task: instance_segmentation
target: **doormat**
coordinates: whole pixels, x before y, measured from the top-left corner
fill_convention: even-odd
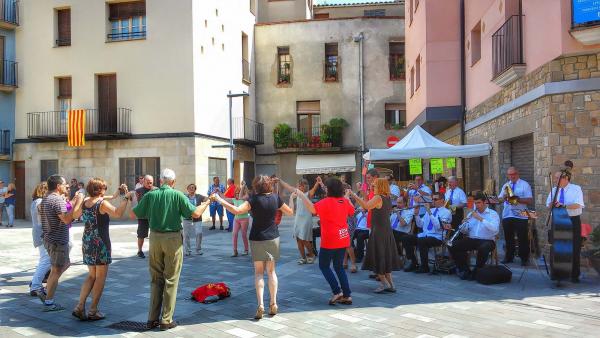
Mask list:
[[[115,323],[114,323],[106,327],[108,328],[125,331],[129,331],[140,332],[149,331],[148,327],[146,322],[123,321]]]

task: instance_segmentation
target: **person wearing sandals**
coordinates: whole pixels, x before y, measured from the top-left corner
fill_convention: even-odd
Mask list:
[[[201,245],[203,237],[202,224],[202,220],[201,216],[197,218],[184,218],[182,222],[183,223],[184,251],[186,256],[190,256],[192,252],[191,247],[191,240],[195,239],[196,255],[202,255]],[[186,189],[188,193],[186,196],[192,205],[198,206],[207,200],[206,196],[200,194],[196,194],[197,187],[194,183],[187,185]]]
[[[45,276],[50,270],[51,265],[49,256],[43,244],[43,235],[40,215],[39,214],[39,206],[47,192],[47,182],[42,182],[37,185],[32,195],[32,201],[30,209],[32,224],[32,232],[33,244],[39,251],[39,258],[37,266],[30,285],[30,296],[36,296],[45,295],[46,292],[43,286],[43,281]]]
[[[297,193],[308,211],[319,216],[321,224],[321,241],[319,255],[319,267],[323,275],[329,284],[331,288],[333,295],[329,302],[330,306],[336,303],[348,304],[352,304],[351,292],[347,276],[343,266],[343,260],[347,249],[350,245],[350,236],[348,231],[347,218],[354,215],[354,208],[347,196],[344,196],[344,187],[341,181],[337,178],[330,177],[325,182],[327,197],[314,204],[299,189]],[[335,275],[331,269],[332,262]]]
[[[307,179],[299,179],[296,189],[283,181],[279,181],[284,188],[292,193],[290,195],[289,206],[295,211],[294,230],[294,237],[296,240],[298,249],[301,257],[298,261],[298,264],[310,264],[314,263],[315,257],[312,243],[313,215],[304,205],[298,195],[300,193],[308,197],[309,195],[308,189],[309,185]],[[298,199],[295,205],[294,203],[294,198]]]
[[[238,215],[250,212],[253,218],[253,222],[249,236],[251,253],[254,266],[255,285],[258,304],[255,319],[261,319],[265,312],[263,299],[264,287],[264,272],[267,271],[270,297],[270,304],[269,315],[276,315],[278,311],[277,300],[278,279],[275,270],[275,263],[280,258],[279,233],[275,220],[277,210],[288,216],[294,215],[291,208],[281,200],[278,194],[273,193],[273,186],[278,180],[262,175],[254,178],[252,183],[253,193],[248,199],[239,206],[233,206],[216,193],[210,197],[217,201],[233,214]]]
[[[235,215],[234,219],[232,236],[233,238],[233,253],[232,257],[237,257],[238,255],[237,245],[238,241],[238,235],[241,231],[241,235],[244,246],[244,252],[242,255],[246,256],[249,252],[249,246],[247,232],[249,224],[250,217],[248,213],[242,213],[244,214]],[[248,188],[243,180],[240,187],[235,189],[235,197],[231,200],[234,206],[238,207],[242,205],[249,197]]]
[[[82,248],[83,264],[88,266],[88,275],[82,284],[79,301],[71,314],[81,320],[100,320],[105,318],[104,314],[98,310],[98,305],[104,288],[109,265],[112,261],[109,229],[110,217],[121,218],[127,207],[129,200],[127,193],[127,186],[123,184],[119,187],[123,194],[118,209],[104,199],[107,187],[106,182],[99,178],[92,178],[87,184],[86,190],[89,195],[79,207],[74,209],[74,217],[81,217],[85,225],[82,238]],[[90,293],[93,294],[89,312],[85,312],[85,304]]]
[[[366,254],[364,262],[362,266],[362,270],[369,270],[376,274],[381,284],[375,291],[377,293],[396,292],[391,275],[392,271],[401,269],[401,262],[397,250],[392,228],[390,222],[390,215],[392,208],[390,197],[389,183],[386,179],[376,178],[374,184],[374,197],[367,202],[351,192],[353,198],[363,209],[372,211],[372,225]]]

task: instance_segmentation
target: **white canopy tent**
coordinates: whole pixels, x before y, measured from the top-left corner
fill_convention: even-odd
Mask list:
[[[441,158],[456,157],[467,158],[485,156],[489,155],[491,149],[491,145],[487,143],[468,145],[451,145],[441,141],[436,138],[417,125],[414,129],[401,140],[392,147],[388,149],[372,149],[362,156],[366,161],[382,161],[405,160],[415,158],[427,159],[432,158]]]

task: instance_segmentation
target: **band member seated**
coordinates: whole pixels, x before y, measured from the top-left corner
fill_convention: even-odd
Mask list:
[[[464,217],[463,209],[467,204],[467,197],[464,191],[458,186],[458,182],[456,176],[450,176],[448,179],[448,188],[445,194],[445,199],[449,205],[452,212],[452,228],[455,230],[462,221]]]
[[[579,282],[580,269],[581,233],[581,223],[580,216],[584,207],[584,203],[582,190],[580,186],[570,183],[571,179],[571,172],[565,171],[561,180],[561,172],[557,172],[554,176],[555,181],[554,184],[559,184],[558,196],[556,198],[555,207],[565,207],[573,225],[572,231],[573,235],[572,247],[573,245],[571,281],[575,283]],[[545,205],[549,208],[556,193],[556,187],[554,187],[548,197]]]
[[[419,251],[421,263],[419,269],[415,270],[416,273],[425,273],[429,272],[428,256],[428,252],[431,247],[441,246],[442,244],[443,231],[451,228],[451,211],[443,207],[445,202],[439,193],[433,193],[432,196],[433,209],[429,208],[429,204],[425,204],[425,212],[423,217],[415,217],[416,225],[423,230],[422,232],[417,235],[417,246]],[[415,216],[419,215],[419,208],[416,208],[414,212]]]
[[[367,212],[360,207],[356,209],[355,221],[356,227],[354,231],[352,241],[356,240],[355,253],[357,263],[360,263],[364,257],[366,247],[369,236],[369,230],[367,226]]]
[[[469,236],[457,240],[449,248],[458,270],[457,275],[463,280],[467,279],[474,280],[476,270],[484,266],[490,253],[495,247],[495,239],[499,231],[499,225],[500,221],[499,216],[495,211],[487,207],[485,195],[478,193],[474,199],[475,209],[464,221],[458,231],[468,235]],[[471,250],[477,250],[477,257],[475,270],[471,272],[468,266],[467,252]]]
[[[405,210],[392,212],[390,220],[397,247],[399,250],[398,254],[402,255],[400,243],[401,243],[404,248],[406,258],[409,263],[405,266],[404,271],[407,272],[414,271],[418,266],[415,253],[415,249],[417,242],[417,237],[412,232],[412,224],[414,216],[414,209],[407,209]],[[402,197],[397,198],[397,206],[401,209],[406,209],[406,200]]]
[[[415,183],[410,183],[408,187],[409,188],[408,193],[408,206],[412,207],[416,205],[423,205],[423,197],[429,198],[432,194],[432,190],[426,185],[424,183],[422,176],[415,176]],[[420,216],[423,216],[425,210],[423,207],[420,211]]]

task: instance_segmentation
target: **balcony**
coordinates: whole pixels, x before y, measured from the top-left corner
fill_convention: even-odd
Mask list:
[[[242,59],[242,81],[247,84],[250,84],[251,82],[250,67],[249,61],[245,59]]]
[[[6,92],[10,92],[14,90],[17,86],[18,63],[13,61],[4,60],[0,60],[0,91]]]
[[[124,32],[120,33],[113,33],[107,34],[107,41],[109,42],[122,41],[134,40],[145,39],[146,37],[146,32],[145,30],[143,31]]]
[[[0,133],[0,158],[6,157],[10,156],[11,152],[11,145],[10,130],[1,130]]]
[[[58,39],[56,40],[55,45],[57,47],[62,47],[71,46],[71,39],[69,36],[68,38],[64,38]]]
[[[337,150],[341,149],[343,143],[342,132],[342,128],[333,128],[327,124],[320,127],[306,128],[292,128],[285,124],[280,124],[273,130],[274,142],[274,148],[279,152],[304,152],[309,151],[313,152]]]
[[[99,111],[98,109],[87,109],[85,113],[85,129],[86,139],[100,139],[123,138],[131,135],[131,110],[126,108],[117,108]],[[45,112],[32,112],[27,114],[27,122],[28,138],[33,139],[52,140],[66,139],[68,130],[67,111],[49,111]]]
[[[264,144],[264,125],[253,120],[242,117],[234,117],[233,120],[233,126],[232,124],[234,142],[239,144],[254,145]]]
[[[0,0],[0,28],[8,29],[12,29],[16,28],[19,24],[19,20],[18,1],[16,0]]]
[[[525,74],[526,68],[523,58],[522,23],[520,15],[513,15],[492,35],[493,61],[493,82],[500,86],[505,86],[511,83]]]

